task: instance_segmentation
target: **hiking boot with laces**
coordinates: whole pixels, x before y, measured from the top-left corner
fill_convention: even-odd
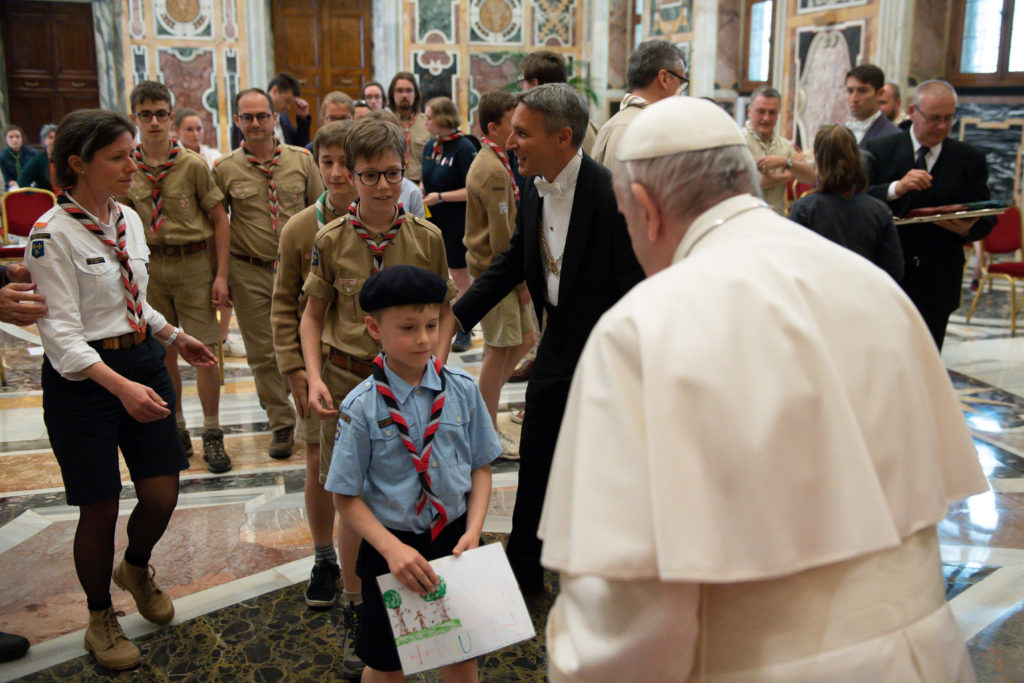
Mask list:
[[[294,443],[293,436],[293,427],[286,427],[273,431],[273,437],[269,451],[270,457],[277,459],[285,459],[291,456]]]
[[[140,615],[152,623],[165,624],[172,620],[174,616],[174,607],[170,597],[155,584],[155,571],[151,564],[146,568],[137,567],[123,560],[113,572],[113,581],[118,587],[131,593],[136,603]]]
[[[179,429],[179,436],[183,446],[186,456],[191,457],[194,453],[193,445],[190,433],[187,429]]]
[[[99,664],[107,669],[122,670],[137,667],[141,662],[141,654],[138,648],[125,634],[121,628],[117,616],[124,616],[123,612],[114,612],[113,607],[102,610],[89,610],[89,624],[85,633],[84,642],[85,649],[93,654]]]
[[[229,471],[232,467],[232,463],[224,448],[224,435],[222,430],[219,429],[215,430],[207,430],[203,436],[203,457],[207,464],[208,470],[212,473],[220,473]]]
[[[336,564],[327,560],[322,560],[314,564],[305,594],[305,602],[309,607],[318,608],[326,608],[334,605],[337,597],[337,582],[340,575],[340,567]]]

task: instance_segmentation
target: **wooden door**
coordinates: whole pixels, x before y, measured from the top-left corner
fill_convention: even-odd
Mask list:
[[[37,145],[38,130],[46,123],[56,123],[74,109],[99,107],[99,92],[91,4],[75,2],[21,2],[9,1],[1,3],[5,62],[7,72],[10,121],[23,127],[30,142]]]
[[[299,80],[303,98],[309,101],[314,132],[319,121],[318,105],[322,96],[333,90],[340,90],[355,98],[360,94],[363,84],[372,80],[372,32],[370,0],[273,0],[272,12],[275,41],[275,71],[291,74]]]

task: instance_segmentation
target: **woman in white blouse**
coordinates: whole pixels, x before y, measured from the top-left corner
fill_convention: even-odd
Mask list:
[[[111,605],[110,580],[133,595],[141,615],[154,623],[168,623],[175,613],[170,598],[154,583],[154,570],[149,564],[151,551],[165,530],[177,501],[179,471],[188,468],[173,416],[174,391],[162,361],[165,352],[157,341],[174,348],[192,365],[211,365],[217,360],[201,342],[168,324],[145,300],[149,254],[139,216],[112,198],[127,194],[136,167],[132,160],[134,124],[122,114],[100,110],[80,110],[66,116],[57,131],[52,154],[57,185],[64,188],[55,207],[38,219],[29,236],[26,264],[41,293],[47,293],[48,312],[37,323],[45,353],[42,374],[44,418],[53,451],[61,468],[68,503],[81,509],[74,544],[74,562],[90,611],[84,646],[107,668],[126,669],[140,664],[140,650],[123,634]],[[123,561],[114,569],[114,542],[121,486],[117,449],[121,450],[139,500],[127,523],[128,543]]]

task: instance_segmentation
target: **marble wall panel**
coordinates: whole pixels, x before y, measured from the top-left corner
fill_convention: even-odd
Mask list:
[[[717,50],[717,58],[715,74],[715,89],[736,90],[740,71],[743,65],[739,65],[740,57],[740,27],[742,4],[739,0],[721,0],[718,5]]]
[[[533,4],[534,20],[534,32],[533,41],[535,45],[552,47],[569,46],[574,44],[579,7],[576,0],[535,0]]]
[[[1024,102],[1012,104],[979,103],[961,100],[957,113],[963,123],[960,130],[953,132],[961,139],[985,151],[989,174],[989,186],[993,199],[1021,202],[1021,156],[1024,145]]]
[[[225,40],[233,41],[239,37],[239,30],[235,0],[223,0],[222,5],[222,35]]]
[[[946,19],[949,8],[949,0],[914,0],[914,23],[911,40],[909,75],[909,83],[913,84],[940,77],[945,73],[946,31]]]
[[[94,2],[92,6],[94,31],[97,33],[95,39],[100,106],[107,109],[120,110],[127,110],[127,91],[125,73],[125,56],[123,50],[124,42],[121,27],[123,8],[119,3],[109,2]]]
[[[608,47],[607,88],[613,90],[626,88],[626,66],[631,40],[630,30],[631,4],[630,0],[609,0],[608,31]]]
[[[798,14],[812,13],[851,7],[868,4],[868,0],[797,0],[796,6]]]
[[[470,132],[476,135],[482,134],[479,128],[476,118],[476,111],[479,99],[484,94],[505,88],[509,84],[515,81],[517,74],[517,68],[515,60],[509,54],[501,53],[470,54],[469,72],[469,116]]]
[[[192,108],[199,112],[205,131],[204,135],[206,144],[215,146],[220,132],[217,101],[217,76],[213,50],[204,50],[192,48],[159,48],[158,53],[158,62],[162,80],[174,95],[176,108]]]
[[[652,37],[663,36],[670,36],[675,34],[688,32],[692,30],[692,0],[651,0],[648,35]]]
[[[416,42],[457,42],[456,30],[455,11],[458,0],[413,0],[416,23]],[[433,34],[440,37],[439,41],[430,39]]]
[[[458,102],[459,54],[455,51],[438,50],[434,51],[414,51],[412,55],[414,66],[413,70],[417,77],[424,104],[434,97],[442,96],[449,97],[454,101]]]
[[[523,27],[524,15],[523,0],[470,0],[468,8],[469,34],[469,43],[484,45],[520,45],[524,43],[524,32]]]
[[[793,47],[795,51],[796,94],[794,102],[797,144],[807,148],[819,126],[831,123],[843,123],[847,117],[844,82],[845,75],[852,66],[863,61],[864,20],[821,26],[807,26],[796,29]]]
[[[213,29],[213,0],[190,0],[183,2],[179,0],[153,0],[153,15],[156,37],[161,38],[213,39]]]

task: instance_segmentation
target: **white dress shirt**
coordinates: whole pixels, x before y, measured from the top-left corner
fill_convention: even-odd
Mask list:
[[[127,317],[126,296],[117,259],[112,250],[61,207],[55,206],[38,219],[29,235],[25,263],[40,293],[46,297],[47,313],[37,323],[45,353],[56,371],[70,380],[86,379],[80,371],[102,360],[100,356],[87,342],[133,332]],[[116,211],[119,207],[126,219],[126,247],[132,272],[143,304],[143,317],[153,334],[167,325],[166,319],[145,301],[148,278],[148,250],[141,221],[133,210],[111,200],[111,213],[108,224],[89,214],[111,240],[116,239]]]
[[[866,133],[882,113],[881,110],[876,110],[875,114],[862,121],[854,120],[848,121],[845,125],[854,135],[858,144],[862,141]]]
[[[926,170],[930,173],[942,149],[943,143],[940,142],[929,149],[924,158],[926,166]],[[917,139],[911,127],[909,132],[911,138],[913,150],[913,156],[916,164],[917,155],[922,145]],[[887,200],[892,201],[899,197],[896,193],[896,185],[898,181],[894,181],[890,183],[887,192]]]
[[[548,183],[539,176],[535,181],[539,194],[543,200],[541,222],[542,238],[546,241],[551,258],[557,262],[559,275],[545,268],[547,299],[554,306],[558,306],[560,272],[564,262],[562,258],[565,248],[578,176],[582,160],[582,151],[578,149],[576,154],[557,175],[553,183]]]

